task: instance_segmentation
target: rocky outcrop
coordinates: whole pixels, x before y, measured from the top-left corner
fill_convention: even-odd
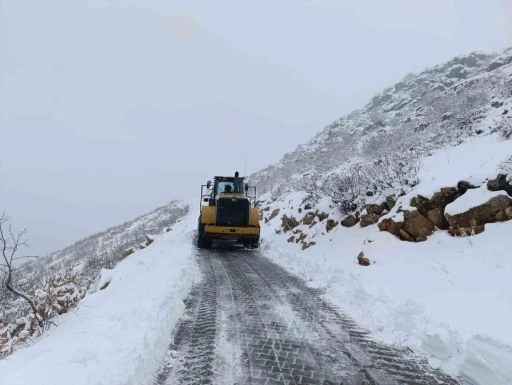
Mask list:
[[[308,226],[312,224],[316,216],[316,213],[314,212],[309,212],[303,217],[302,222],[303,224],[308,225]]]
[[[381,221],[378,226],[381,231],[386,231],[396,236],[402,240],[412,242],[426,241],[427,237],[433,233],[435,229],[435,227],[433,223],[416,210],[413,211],[405,210],[392,217],[386,218]]]
[[[415,211],[404,211],[404,221],[400,233],[406,232],[415,242],[424,241],[434,232],[435,228],[434,224],[420,213],[421,212]]]
[[[386,202],[387,210],[390,211],[392,210],[396,203],[396,201],[393,195],[389,195],[391,196],[386,197]]]
[[[509,196],[512,196],[512,179],[508,180],[507,179],[508,175],[504,174],[499,174],[496,178],[488,181],[487,186],[488,190],[493,191],[506,191]]]
[[[380,216],[376,214],[362,214],[360,218],[360,226],[362,227],[366,227],[374,224],[378,222],[380,218]]]
[[[392,235],[399,236],[399,232],[400,230],[403,226],[403,218],[404,220],[403,214],[401,215],[383,219],[378,225],[380,231],[386,231],[392,234]]]
[[[302,250],[304,250],[310,247],[315,245],[317,243],[313,241],[312,241],[308,243],[307,242],[303,242],[302,245]]]
[[[379,215],[379,216],[384,212],[382,211],[387,210],[387,205],[385,202],[381,204],[369,204],[365,205],[365,207],[369,215],[370,214]]]
[[[326,230],[328,233],[338,225],[338,222],[332,219],[328,219],[326,225]]]
[[[447,213],[444,215],[452,228],[469,228],[480,225],[497,222],[499,218],[507,218],[507,209],[510,214],[512,203],[512,199],[504,195],[500,195],[490,199],[487,203],[482,204],[472,208],[462,213],[451,215]]]
[[[135,252],[135,248],[133,247],[131,247],[129,248],[123,252],[122,257],[127,257]]]
[[[280,209],[278,208],[274,210],[271,214],[269,218],[269,221],[278,216],[276,215],[279,215]]]
[[[289,217],[285,216],[287,215],[283,215],[282,220],[282,226],[283,230],[285,233],[290,230],[291,230],[296,227],[300,224],[293,216]]]
[[[351,227],[355,226],[358,222],[358,217],[357,219],[354,215],[350,215],[341,221],[341,225],[345,227]]]
[[[426,198],[420,195],[411,199],[410,205],[418,210],[418,212],[430,221],[436,227],[440,229],[447,230],[450,226],[445,218],[444,213],[446,206],[454,201],[460,194],[459,189],[450,187],[448,188],[443,188],[438,192],[434,193],[431,199]]]

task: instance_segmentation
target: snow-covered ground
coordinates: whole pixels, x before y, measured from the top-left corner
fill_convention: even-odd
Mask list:
[[[303,225],[296,227],[308,235],[306,241],[315,241],[316,245],[302,251],[300,244],[286,242],[291,233],[277,235],[275,230],[281,229],[281,215],[302,217],[308,210],[298,213],[304,194],[295,192],[281,198],[270,205],[270,213],[276,208],[280,208],[280,214],[263,226],[263,247],[269,257],[306,279],[314,286],[324,288],[329,299],[383,341],[407,346],[428,356],[432,365],[439,366],[453,374],[462,374],[473,383],[484,385],[499,385],[512,384],[512,267],[509,238],[512,233],[512,221],[486,225],[485,232],[473,237],[453,238],[445,231],[436,231],[426,242],[416,243],[403,242],[386,232],[380,232],[376,224],[363,229],[358,225],[351,228],[337,227],[328,233],[323,222],[311,227]],[[428,197],[441,187],[455,186],[461,179],[479,185],[489,177],[495,177],[500,164],[512,154],[512,141],[504,141],[492,135],[478,138],[473,138],[454,148],[440,150],[423,160],[417,187],[397,202],[396,208],[403,202],[405,208],[413,196],[420,194]],[[478,203],[482,194],[489,198],[499,193],[482,192],[474,189],[461,203],[466,209]],[[323,200],[315,207],[330,214],[330,218],[340,219],[339,213],[328,207],[328,200]],[[356,258],[362,250],[371,263],[369,267],[360,266]]]
[[[197,212],[192,209],[190,214],[174,225],[171,231],[157,237],[150,246],[129,256],[112,270],[105,270],[101,281],[96,287],[103,287],[105,282],[110,280],[108,286],[85,297],[76,309],[59,319],[59,326],[52,329],[31,346],[20,350],[0,362],[0,383],[14,385],[35,383],[43,385],[143,384],[151,381],[164,357],[173,335],[173,330],[185,307],[183,301],[187,296],[193,284],[199,277],[194,257],[193,233],[196,223]]]

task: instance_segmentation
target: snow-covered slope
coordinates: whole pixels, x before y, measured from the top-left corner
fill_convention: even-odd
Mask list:
[[[428,356],[434,366],[440,366],[452,374],[462,374],[476,384],[501,385],[512,383],[512,334],[509,326],[512,322],[512,261],[509,250],[509,237],[512,232],[512,221],[487,225],[484,233],[474,237],[453,238],[446,231],[437,231],[425,242],[418,243],[404,242],[386,232],[381,232],[376,225],[363,228],[356,226],[348,228],[338,225],[327,231],[329,220],[339,221],[344,217],[328,198],[324,198],[308,211],[305,206],[306,192],[293,192],[272,201],[270,193],[262,197],[265,219],[278,209],[280,213],[263,225],[263,248],[274,260],[323,289],[329,299],[384,341],[407,346]],[[436,190],[438,186],[455,185],[461,178],[477,183],[486,181],[483,176],[495,173],[512,153],[512,141],[504,141],[494,135],[470,139],[449,151],[442,149],[425,159],[419,173],[419,184],[410,194],[400,197],[397,203],[407,202],[418,192],[425,194]],[[318,210],[322,217],[316,216],[314,225],[302,224],[284,233],[282,216],[300,218],[311,210]],[[302,251],[303,243],[289,240],[294,233],[296,240],[301,233],[307,235],[303,240],[305,244],[316,243]],[[360,266],[357,257],[361,251],[370,260],[371,266]]]
[[[38,311],[44,319],[45,329],[53,327],[59,315],[67,312],[81,301],[95,283],[102,269],[112,269],[134,251],[148,246],[157,235],[172,229],[172,226],[189,212],[190,206],[186,200],[172,202],[151,212],[121,225],[110,228],[105,231],[88,237],[62,250],[18,267],[14,272],[14,285],[32,298]],[[0,290],[0,357],[10,354],[13,350],[30,342],[41,332],[27,302],[5,290]]]
[[[1,384],[22,384],[37,383],[42,385],[97,384],[148,384],[153,379],[171,341],[174,327],[185,308],[184,301],[199,273],[194,258],[193,231],[197,221],[195,212],[185,217],[169,231],[155,237],[151,245],[130,255],[110,271],[102,271],[109,282],[108,286],[85,297],[74,311],[59,317],[59,327],[50,330],[35,344],[0,361]]]
[[[512,49],[500,54],[473,53],[407,77],[374,98],[364,108],[334,122],[308,142],[283,158],[281,162],[250,176],[264,194],[260,198],[264,249],[271,258],[324,290],[329,299],[384,341],[406,346],[427,356],[433,365],[466,378],[471,385],[512,385],[512,337],[509,326],[512,322],[512,261],[509,250],[509,238],[512,231],[511,208],[485,219],[485,226],[479,222],[483,218],[470,218],[472,235],[445,223],[450,229],[430,223],[430,216],[417,226],[425,233],[406,242],[386,231],[380,231],[378,222],[388,219],[400,227],[410,212],[416,213],[423,202],[431,203],[440,196],[446,199],[438,213],[444,221],[445,215],[458,215],[484,206],[494,197],[508,198],[511,190],[490,191],[487,185],[501,174],[512,180]]]
[[[393,161],[397,163],[397,153],[402,153],[407,162],[434,149],[457,143],[465,137],[484,135],[491,130],[511,131],[508,117],[512,116],[511,108],[512,84],[510,76],[512,69],[512,47],[501,54],[489,54],[477,52],[455,58],[446,63],[425,70],[419,74],[409,74],[396,84],[385,89],[362,108],[331,123],[308,142],[298,146],[296,150],[285,155],[281,161],[251,175],[251,182],[258,186],[261,192],[274,191],[277,195],[290,186],[290,177],[296,188],[302,188],[302,177],[306,175],[336,171],[348,163],[374,162],[386,155],[393,156]]]

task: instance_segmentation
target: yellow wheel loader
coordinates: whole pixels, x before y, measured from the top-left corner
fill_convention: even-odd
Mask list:
[[[211,248],[214,241],[235,241],[247,248],[259,248],[260,227],[258,210],[256,206],[256,187],[249,186],[244,183],[244,179],[237,171],[234,177],[215,176],[213,181],[208,181],[206,185],[201,185],[201,201],[197,235],[197,247],[202,248]]]

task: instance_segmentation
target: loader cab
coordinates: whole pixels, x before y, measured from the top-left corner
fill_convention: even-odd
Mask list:
[[[216,197],[220,194],[242,194],[244,190],[243,189],[243,178],[239,178],[236,182],[233,177],[215,177],[214,192],[214,196]]]

